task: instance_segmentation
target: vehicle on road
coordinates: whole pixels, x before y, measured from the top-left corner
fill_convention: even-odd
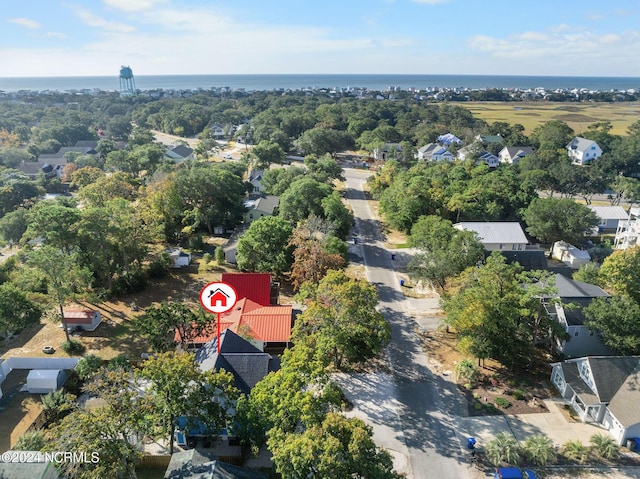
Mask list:
[[[536,479],[536,475],[533,471],[526,469],[522,470],[519,468],[513,467],[508,468],[497,468],[494,474],[494,479]]]

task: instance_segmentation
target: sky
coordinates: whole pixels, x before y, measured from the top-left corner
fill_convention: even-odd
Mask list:
[[[118,73],[121,65],[130,65],[135,75],[224,74],[450,74],[589,76],[640,76],[640,0],[363,0],[0,0],[0,77],[81,76],[110,76]]]

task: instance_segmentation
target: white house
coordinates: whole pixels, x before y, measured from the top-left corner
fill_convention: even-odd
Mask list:
[[[445,133],[447,134],[440,135],[437,139],[437,141],[445,146],[448,146],[453,143],[457,145],[458,145],[462,144],[462,140],[456,136],[451,133]]]
[[[417,150],[416,158],[419,160],[428,161],[453,161],[454,157],[452,153],[448,151],[446,147],[435,143],[430,143],[422,147]]]
[[[262,170],[252,170],[248,178],[249,182],[253,185],[253,189],[252,194],[260,194],[265,193],[261,182],[263,177],[264,171]]]
[[[525,250],[528,243],[526,236],[519,222],[461,222],[453,225],[457,229],[476,232],[486,251],[521,251]]]
[[[492,168],[496,168],[499,164],[499,158],[491,153],[486,151],[482,151],[479,156],[478,161],[486,164],[490,167]]]
[[[245,201],[244,204],[248,211],[244,215],[244,220],[247,225],[258,219],[267,216],[273,216],[279,205],[279,196],[266,195],[255,199]]]
[[[640,244],[640,224],[638,220],[640,216],[640,208],[632,206],[626,219],[619,222],[614,241],[614,247],[617,249],[626,249]]]
[[[80,309],[76,310],[64,310],[64,318],[68,328],[74,328],[79,327],[86,331],[93,331],[98,327],[102,320],[100,311],[87,309]]]
[[[570,405],[584,422],[594,422],[604,427],[619,445],[625,444],[626,439],[640,436],[640,389],[636,386],[640,372],[640,356],[586,356],[552,364],[551,381],[566,403]]]
[[[514,164],[518,164],[521,159],[533,153],[533,148],[525,146],[513,146],[511,147],[505,147],[499,152],[498,156],[501,163]]]
[[[620,206],[598,206],[588,205],[589,208],[597,215],[600,220],[600,223],[598,227],[598,231],[617,231],[620,224],[628,219],[628,213]]]
[[[551,253],[553,258],[564,263],[568,266],[574,269],[578,269],[583,265],[588,263],[591,259],[589,252],[584,250],[581,250],[570,244],[563,241],[558,241],[553,244]]]
[[[566,145],[567,153],[573,164],[580,165],[587,165],[592,161],[598,158],[603,154],[602,150],[595,141],[576,136],[570,143]]]

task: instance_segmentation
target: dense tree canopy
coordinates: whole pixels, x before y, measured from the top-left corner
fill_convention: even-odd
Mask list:
[[[610,298],[597,298],[583,311],[587,319],[585,324],[591,329],[597,332],[602,337],[603,343],[616,353],[623,356],[640,354],[640,306],[635,300],[628,296],[614,296]]]
[[[524,212],[523,218],[527,225],[527,232],[544,243],[553,243],[559,240],[564,240],[568,242],[582,242],[586,234],[590,233],[592,229],[600,223],[599,219],[591,209],[570,199],[546,198],[535,198]]]
[[[293,260],[292,249],[289,245],[293,229],[292,224],[278,216],[267,216],[254,221],[238,241],[237,254],[238,267],[244,271],[267,272],[279,275],[288,271]]]

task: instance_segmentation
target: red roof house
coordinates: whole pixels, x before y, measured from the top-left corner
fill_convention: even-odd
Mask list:
[[[79,327],[86,331],[94,331],[98,326],[102,320],[100,311],[87,309],[83,309],[81,310],[66,310],[63,312],[65,321],[68,328],[72,328]]]
[[[230,285],[235,289],[239,298],[246,298],[263,306],[268,306],[272,304],[271,297],[271,273],[223,273],[221,281]]]
[[[263,306],[247,298],[240,299],[231,311],[220,315],[221,331],[228,329],[239,335],[248,336],[262,343],[265,349],[284,349],[291,341],[291,333],[293,322],[292,305]],[[214,319],[200,335],[185,340],[189,347],[198,348],[217,337],[217,327]],[[181,342],[180,334],[176,331],[175,342]]]

